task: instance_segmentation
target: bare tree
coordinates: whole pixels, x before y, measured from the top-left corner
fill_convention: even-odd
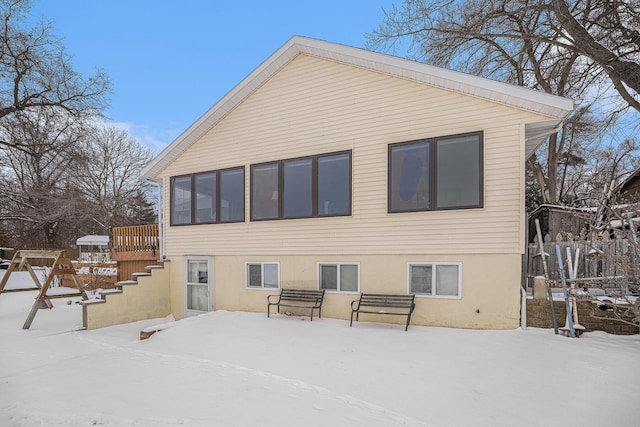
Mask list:
[[[155,218],[153,207],[148,200],[149,184],[139,178],[139,172],[152,156],[152,152],[121,129],[102,123],[90,122],[55,108],[39,108],[32,111],[22,111],[5,118],[7,139],[11,144],[5,147],[4,152],[0,191],[0,235],[9,243],[18,247],[66,247],[84,234],[110,234],[112,227],[153,222]]]
[[[94,214],[96,220],[110,230],[115,226],[120,226],[152,222],[154,218],[150,203],[146,199],[146,195],[149,191],[149,184],[140,179],[140,171],[153,157],[152,151],[131,136],[124,130],[112,125],[98,124],[83,142],[81,159],[75,173],[76,186],[82,191],[86,199],[95,205]]]
[[[50,24],[45,23],[33,26],[26,26],[25,18],[31,7],[30,0],[0,0],[0,119],[18,112],[38,108],[58,107],[71,114],[77,114],[88,111],[99,112],[106,104],[111,85],[108,76],[99,69],[94,76],[87,79],[72,69],[71,59],[60,42],[52,34]],[[0,146],[13,144],[4,137],[0,135]]]
[[[619,202],[622,197],[612,192],[628,177],[630,173],[637,170],[640,165],[640,140],[627,138],[622,141],[616,141],[614,145],[605,146],[591,153],[591,159],[589,166],[591,173],[583,175],[580,184],[582,186],[580,193],[588,202],[582,203],[586,206],[597,206],[603,204],[603,198],[606,198],[607,190],[611,193],[608,197],[615,197]],[[638,200],[627,200],[623,203],[632,203]],[[605,201],[605,206],[610,204]]]
[[[12,240],[21,242],[29,247],[57,247],[65,245],[70,230],[77,228],[78,212],[82,212],[82,200],[77,197],[78,193],[71,184],[69,172],[78,156],[77,147],[85,132],[84,123],[80,118],[53,108],[39,108],[32,111],[21,111],[4,118],[6,139],[10,143],[5,147],[4,166],[5,184],[0,189],[0,195],[3,201],[4,208],[0,213],[0,220],[12,234]]]
[[[609,76],[597,62],[577,50],[555,17],[551,3],[537,0],[443,0],[439,1],[405,0],[401,7],[392,6],[378,29],[368,35],[367,48],[397,53],[404,52],[411,58],[443,67],[456,69],[561,96],[584,100],[560,133],[551,136],[544,147],[544,151],[540,150],[529,160],[530,174],[539,187],[539,194],[543,203],[559,203],[569,192],[566,187],[569,171],[585,161],[579,152],[585,141],[593,140],[611,124],[625,107],[615,105],[602,108],[601,100],[608,92]],[[571,5],[579,3],[585,6],[572,8],[573,17],[581,22],[589,22],[595,16],[589,6],[598,2],[575,2]],[[594,111],[603,111],[609,114],[599,115]]]
[[[73,69],[72,62],[63,45],[53,34],[50,23],[29,24],[26,19],[31,7],[30,0],[0,0],[0,179],[2,184],[0,188],[0,238],[19,247],[63,247],[74,242],[79,235],[106,231],[114,226],[153,221],[153,210],[146,197],[147,184],[138,179],[140,167],[150,159],[151,153],[123,131],[97,124],[111,88],[108,76],[101,69],[87,79]]]
[[[600,310],[605,310],[611,313],[614,319],[620,322],[640,327],[640,234],[640,203],[637,199],[640,195],[637,191],[629,198],[617,192],[610,197],[603,201],[602,215],[597,216],[589,235],[593,254],[602,264],[608,266],[603,270],[598,282],[604,289],[604,296],[597,296],[587,293],[582,296],[596,303]],[[611,318],[611,316],[600,316],[597,310],[593,310],[594,317]],[[594,281],[588,284],[593,286]]]
[[[551,4],[559,29],[570,39],[565,42],[582,55],[589,58],[605,72],[622,98],[633,108],[640,112],[640,0],[603,0],[579,1],[551,0]]]

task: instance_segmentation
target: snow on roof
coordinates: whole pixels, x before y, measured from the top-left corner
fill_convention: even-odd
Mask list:
[[[103,235],[86,235],[76,240],[76,245],[81,245],[108,246],[109,242],[109,236]]]
[[[547,136],[555,131],[565,117],[574,110],[575,102],[571,99],[557,96],[460,72],[432,66],[419,62],[348,46],[295,35],[214,105],[148,164],[141,173],[144,178],[153,179],[166,167],[197,140],[298,55],[305,54],[354,66],[426,84],[549,116],[549,120],[538,123],[526,124],[525,129],[526,152],[529,156]]]

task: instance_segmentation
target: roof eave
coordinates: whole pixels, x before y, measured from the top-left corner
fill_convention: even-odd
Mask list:
[[[357,48],[299,36],[294,36],[262,63],[191,125],[144,168],[141,173],[143,178],[154,180],[169,164],[245,99],[299,54],[311,55],[431,85],[546,115],[555,123],[554,129],[574,108],[573,100],[536,91],[455,71],[444,69],[405,59]],[[538,146],[542,141],[527,134],[527,154],[534,143]],[[537,131],[547,127],[541,125]]]

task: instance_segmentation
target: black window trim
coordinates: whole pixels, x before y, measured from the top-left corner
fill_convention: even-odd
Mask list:
[[[250,165],[250,221],[255,222],[263,221],[286,220],[308,218],[341,217],[352,215],[353,190],[352,185],[353,178],[352,174],[353,162],[352,150],[343,150],[341,151],[319,154],[258,163]],[[349,200],[347,213],[333,214],[318,214],[318,158],[335,156],[343,154],[349,154],[349,169],[348,176]],[[312,159],[312,214],[309,216],[284,217],[284,163],[292,161],[307,160]],[[278,168],[278,217],[254,219],[254,213],[253,193],[254,185],[254,170],[257,167],[276,164]]]
[[[194,225],[217,224],[223,224],[245,222],[246,213],[245,202],[246,195],[245,174],[245,166],[239,166],[215,170],[172,176],[170,178],[170,226],[183,226]],[[221,182],[220,177],[222,172],[240,170],[243,172],[243,183],[242,187],[243,203],[242,219],[221,221],[220,208],[221,210],[220,195]],[[208,221],[196,222],[196,201],[195,182],[196,176],[204,175],[207,174],[215,174],[216,178],[216,221]],[[190,222],[186,223],[175,223],[173,215],[174,209],[174,182],[176,178],[190,177],[191,187],[191,215]]]
[[[471,209],[484,208],[484,131],[477,131],[458,134],[446,135],[430,138],[392,143],[388,145],[387,168],[387,209],[388,213],[399,213],[452,210]],[[479,198],[479,203],[476,205],[445,207],[437,208],[437,201],[437,142],[441,140],[466,136],[479,136],[479,186],[478,190]],[[392,155],[392,148],[405,145],[417,144],[418,143],[429,143],[429,208],[401,209],[392,209],[391,203],[392,175],[391,171]]]

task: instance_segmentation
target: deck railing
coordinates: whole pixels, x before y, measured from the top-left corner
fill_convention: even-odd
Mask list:
[[[120,227],[113,228],[113,255],[121,253],[130,253],[149,252],[155,257],[159,247],[159,232],[157,223],[156,224],[143,225]]]

